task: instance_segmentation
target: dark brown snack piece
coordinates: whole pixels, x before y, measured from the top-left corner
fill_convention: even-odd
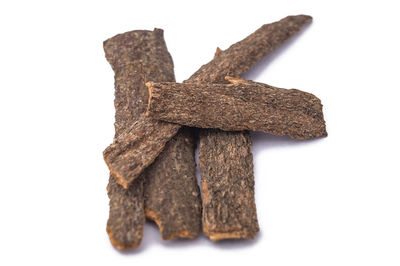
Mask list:
[[[160,28],[153,31],[137,30],[117,35],[105,41],[104,44],[105,56],[115,72],[115,98],[114,102],[116,111],[115,118],[115,139],[146,110],[148,95],[148,91],[145,85],[146,77],[152,80],[165,81],[174,81],[174,75],[172,59],[167,49],[163,36],[163,32]],[[117,183],[114,177],[110,174],[109,183],[107,187],[110,204],[109,218],[107,224],[107,231],[112,245],[121,250],[124,249],[138,247],[141,242],[145,220],[143,186],[144,177],[143,175],[134,181],[131,187],[124,189],[121,185]]]
[[[224,239],[253,238],[255,233],[259,231],[254,196],[254,184],[253,161],[251,150],[251,139],[249,134],[244,134],[241,132],[226,132],[215,130],[202,130],[200,133],[200,140],[199,155],[201,178],[201,184],[203,196],[203,231],[212,241],[216,241]],[[226,165],[230,166],[229,172],[226,169]]]
[[[113,246],[120,250],[123,250],[129,248],[135,248],[139,246],[143,235],[143,228],[145,221],[143,187],[144,175],[134,181],[134,183],[129,189],[125,189],[116,182],[115,178],[110,175],[108,190],[108,195],[110,200],[109,205],[110,206],[109,217],[106,230]]]
[[[200,191],[196,181],[195,170],[196,165],[194,155],[195,142],[189,128],[182,127],[177,135],[167,143],[162,153],[159,155],[154,163],[146,169],[145,190],[144,188],[146,217],[150,218],[156,222],[160,229],[162,238],[166,240],[177,238],[195,238],[201,231],[201,202]]]
[[[312,94],[293,89],[287,90],[251,81],[228,77],[227,78],[233,84],[187,83],[176,83],[170,82],[156,83],[150,82],[146,83],[149,89],[150,98],[147,114],[153,118],[169,122],[193,127],[206,128],[217,128],[226,131],[236,131],[245,130],[260,131],[280,136],[287,135],[296,139],[307,139],[325,136],[327,135],[323,117],[321,101]]]
[[[226,50],[218,52],[212,61],[202,67],[185,82],[209,82],[214,83],[223,82],[225,76],[229,75],[234,76],[239,76],[245,73],[248,69],[259,61],[263,57],[271,52],[277,47],[296,33],[306,24],[312,19],[310,16],[301,15],[297,16],[289,16],[277,22],[265,25],[249,36],[245,39],[233,45]],[[147,155],[143,159],[148,161],[142,161],[142,164],[138,164],[135,161],[129,164],[130,172],[135,172],[136,177],[145,169],[140,165],[149,165],[159,155],[159,149],[154,150],[148,150]],[[119,141],[120,145],[130,145],[129,141]],[[121,150],[127,150],[127,148],[114,146],[115,149]],[[121,180],[123,179],[128,180],[128,177],[121,176]],[[151,137],[144,137],[143,139],[151,140]],[[228,172],[230,167],[227,164],[226,168]],[[138,171],[133,168],[139,167]],[[130,130],[132,131],[133,124]],[[172,139],[173,133],[170,137]],[[145,145],[149,147],[152,145]],[[229,138],[225,138],[227,141]]]
[[[105,41],[104,44],[105,55],[107,60],[113,69],[115,74],[115,99],[114,103],[116,112],[115,117],[115,124],[116,138],[146,111],[148,96],[148,91],[145,85],[146,81],[175,81],[173,60],[167,49],[163,35],[163,30],[159,29],[154,29],[154,31],[141,30],[133,31],[117,35]]]
[[[137,121],[133,122],[132,127],[126,130],[108,147],[107,147],[103,153],[104,159],[112,175],[116,178],[117,182],[127,189],[132,182],[151,164],[162,151],[167,142],[177,133],[180,127],[179,125],[151,119],[150,119],[144,113]]]
[[[276,48],[300,30],[305,25],[311,21],[312,17],[305,15],[299,15],[297,16],[289,16],[279,21],[264,25],[246,38],[234,44],[225,50],[219,50],[218,48],[212,61],[202,67],[188,79],[188,82],[194,83],[206,81],[216,83],[225,83],[224,77],[227,76],[239,77],[247,71],[256,63],[264,57],[272,52]]]

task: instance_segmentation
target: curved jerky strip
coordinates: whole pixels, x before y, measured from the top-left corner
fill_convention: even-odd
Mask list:
[[[206,82],[217,83],[223,81],[226,75],[239,76],[243,74],[252,66],[258,62],[261,58],[274,50],[274,49],[292,36],[311,20],[311,16],[300,15],[298,16],[289,16],[277,22],[270,24],[266,24],[245,39],[233,45],[225,51],[218,52],[212,61],[202,67],[190,78],[185,82]],[[159,154],[158,148],[153,150],[148,150],[148,153],[144,159],[149,160],[140,164],[132,161],[130,171],[122,171],[130,167],[119,169],[118,174],[120,177],[131,181],[138,177],[144,169],[143,165],[147,165],[153,161]],[[172,139],[176,133],[172,131],[162,132],[160,127],[160,130],[155,130],[161,133],[167,138]],[[125,141],[119,141],[119,145],[130,145],[130,143]],[[127,149],[122,147],[113,147],[121,151]],[[127,176],[132,173],[135,173],[134,176]],[[151,138],[143,138],[144,141]],[[145,145],[149,147],[152,145]],[[226,169],[230,168],[228,165]]]
[[[105,41],[104,44],[105,56],[115,72],[115,98],[114,103],[116,112],[115,117],[115,139],[130,125],[139,118],[139,115],[145,111],[147,103],[148,91],[145,86],[146,78],[162,81],[174,81],[173,62],[165,43],[162,29],[156,29],[152,31],[139,30],[117,35]],[[112,245],[121,250],[124,249],[138,247],[141,242],[145,220],[143,186],[144,177],[143,175],[135,181],[129,189],[124,189],[121,185],[117,183],[114,177],[110,175],[108,187],[108,195],[110,199],[110,207],[109,218],[107,224],[107,231]]]
[[[147,114],[156,119],[188,126],[203,128],[217,128],[227,131],[235,131],[246,130],[259,131],[280,136],[287,135],[296,139],[306,139],[327,136],[321,101],[312,94],[294,89],[287,90],[251,81],[227,77],[231,81],[236,84],[183,83],[175,83],[171,82],[155,83],[150,82],[146,83],[149,89],[151,97],[149,103]]]

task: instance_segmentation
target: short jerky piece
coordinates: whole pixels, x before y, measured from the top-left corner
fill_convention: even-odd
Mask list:
[[[260,131],[280,136],[288,135],[296,139],[308,139],[327,135],[322,110],[322,105],[319,99],[312,94],[293,89],[289,90],[274,87],[264,84],[236,78],[226,77],[233,84],[183,83],[175,83],[171,82],[155,83],[150,82],[146,83],[149,89],[150,100],[147,113],[153,118],[188,126],[204,128],[217,128],[227,131],[249,130]]]
[[[139,30],[117,35],[109,39],[104,42],[104,47],[106,58],[112,67],[115,73],[115,98],[114,102],[116,111],[115,118],[115,139],[129,126],[146,110],[148,95],[148,91],[145,85],[146,79],[162,81],[174,81],[173,62],[165,43],[162,29],[156,29],[152,31]],[[109,218],[107,224],[107,231],[112,245],[119,249],[138,247],[141,242],[145,220],[143,186],[144,177],[143,175],[135,181],[129,189],[124,189],[111,174],[108,186],[108,195],[110,199],[110,204]]]
[[[146,217],[150,218],[156,222],[160,229],[162,238],[166,240],[177,238],[195,238],[201,231],[201,202],[200,191],[196,181],[195,168],[196,167],[194,153],[195,143],[189,128],[182,127],[177,135],[167,143],[163,151],[152,165],[146,169],[145,190],[145,209]]]
[[[185,82],[205,82],[218,83],[223,82],[226,75],[239,76],[243,74],[261,59],[297,32],[312,19],[310,16],[302,15],[296,16],[289,16],[277,22],[264,25],[255,32],[243,40],[233,45],[226,50],[218,52],[212,61],[202,67]],[[160,146],[151,143],[142,145],[148,147],[146,156],[138,156],[145,160],[139,163],[135,160],[130,162],[124,167],[125,171],[117,170],[111,172],[118,173],[119,177],[118,181],[125,180],[127,184],[139,176],[144,169],[143,165],[150,165],[158,155]],[[116,139],[112,145],[114,145],[113,149],[121,151],[127,151],[131,145],[139,145],[128,141],[120,140]],[[160,128],[153,131],[158,132],[166,138],[171,139],[176,133],[180,126],[176,126],[176,131],[172,130],[163,130],[164,124],[153,125]],[[151,137],[142,135],[153,133],[150,131],[144,133],[140,133],[143,137],[141,141],[151,141]],[[135,125],[131,125],[130,130],[132,132],[130,136],[135,135],[134,130]],[[126,156],[126,153],[116,154],[113,156]],[[139,141],[134,138],[130,138],[134,143]],[[129,135],[119,136],[119,139],[127,137]],[[226,170],[229,171],[230,166],[226,164]],[[114,168],[113,164],[108,163],[109,167]],[[125,144],[128,147],[117,147]],[[126,175],[134,173],[134,177]],[[229,142],[229,137],[224,139]],[[148,81],[154,81],[149,78]]]
[[[143,226],[145,222],[143,187],[144,175],[137,179],[135,181],[129,189],[125,189],[115,181],[111,174],[108,187],[108,195],[110,200],[109,205],[110,206],[109,217],[106,229],[112,245],[121,250],[129,248],[135,248],[139,246],[143,235]]]
[[[257,218],[254,196],[254,185],[253,162],[251,150],[251,139],[249,134],[245,134],[219,131],[215,130],[204,130],[200,132],[200,141],[199,154],[201,177],[201,184],[203,196],[203,229],[205,234],[213,241],[225,239],[252,238],[259,229]],[[226,164],[232,167],[226,172]],[[217,135],[217,137],[209,137],[213,135]]]

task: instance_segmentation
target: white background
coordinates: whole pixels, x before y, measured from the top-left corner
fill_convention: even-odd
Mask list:
[[[399,90],[400,45],[399,28],[399,9],[393,1],[242,1],[155,2],[144,1],[2,1],[0,5],[0,156],[1,174],[0,209],[0,265],[173,265],[344,265],[400,265],[400,251]],[[329,137],[320,140],[300,141],[258,133],[254,134],[256,201],[261,231],[254,241],[227,241],[212,244],[204,235],[192,241],[162,241],[154,224],[146,224],[141,248],[130,252],[119,252],[110,245],[105,229],[108,213],[108,200],[105,189],[108,179],[108,170],[102,158],[102,151],[112,140],[114,132],[113,73],[104,56],[102,41],[119,33],[136,29],[164,28],[168,48],[173,57],[177,81],[182,81],[211,59],[217,46],[224,49],[247,36],[263,24],[301,13],[313,15],[313,23],[300,34],[261,62],[244,77],[284,88],[295,88],[314,93],[322,100]]]

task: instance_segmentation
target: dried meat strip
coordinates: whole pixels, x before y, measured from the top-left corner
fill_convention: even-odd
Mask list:
[[[194,153],[195,149],[195,141],[189,128],[182,127],[176,136],[167,143],[163,151],[152,165],[145,170],[146,176],[144,185],[145,207],[146,217],[150,218],[155,221],[160,229],[161,235],[164,240],[168,240],[178,238],[195,238],[201,231],[201,201],[200,190],[197,183],[195,170],[196,166]]]
[[[200,132],[200,142],[199,153],[201,177],[201,183],[203,198],[203,228],[204,232],[212,241],[216,241],[226,239],[254,238],[255,234],[259,231],[254,195],[254,184],[253,161],[251,150],[251,139],[249,134],[225,132],[217,130],[204,130]],[[228,172],[226,168],[228,164],[230,167]]]
[[[176,83],[170,82],[158,83],[148,82],[150,99],[147,114],[156,119],[193,127],[206,128],[217,128],[226,131],[236,131],[245,130],[260,131],[280,136],[287,135],[296,139],[306,139],[327,136],[321,101],[312,94],[295,89],[283,89],[256,82],[236,78],[226,77],[233,84],[189,83]]]
[[[145,86],[146,78],[153,80],[166,81],[175,81],[174,75],[172,59],[166,47],[161,28],[150,31],[139,30],[117,35],[105,41],[104,44],[105,55],[107,60],[113,68],[115,75],[115,98],[114,103],[116,112],[115,117],[115,138],[122,134],[126,128],[135,122],[146,109],[148,95],[148,91]],[[107,222],[107,231],[112,245],[121,250],[139,246],[143,235],[143,226],[145,222],[145,206],[143,189],[144,175],[141,175],[128,189],[124,189],[121,185],[117,183],[115,177],[110,175],[108,187],[108,194],[110,201],[109,218]]]

